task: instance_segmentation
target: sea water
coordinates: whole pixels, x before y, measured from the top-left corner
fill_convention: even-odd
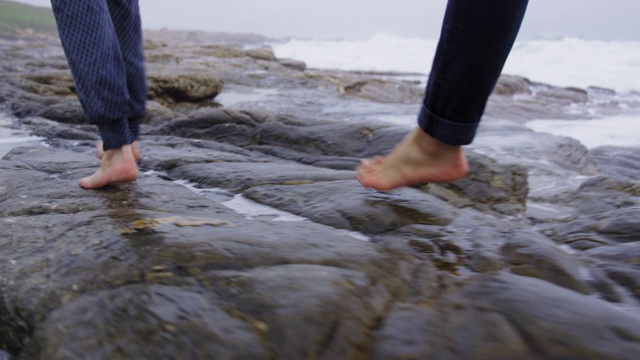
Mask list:
[[[578,140],[587,148],[610,145],[626,147],[640,147],[640,115],[635,116],[615,116],[598,119],[584,120],[534,120],[527,123],[528,127],[537,132],[544,132],[574,138]]]
[[[541,38],[516,42],[502,73],[523,76],[532,81],[556,86],[585,88],[594,87],[614,90],[622,103],[640,103],[640,42],[588,40],[568,37],[556,38]],[[408,73],[423,77],[426,82],[438,40],[403,38],[380,33],[363,40],[341,40],[295,39],[271,44],[277,57],[298,59],[306,62],[309,68]],[[604,145],[625,146],[640,146],[640,108],[625,109],[625,115],[603,118],[566,121],[552,120],[535,120],[527,124],[532,130],[572,137],[582,142],[588,147]],[[408,122],[406,117],[384,119],[402,126],[415,125],[413,118]]]
[[[34,136],[30,136],[27,131],[24,130],[17,127],[15,123],[16,119],[4,112],[0,111],[0,159],[6,155],[11,149],[18,146],[39,144],[44,139]]]
[[[585,88],[591,86],[609,88],[620,93],[640,92],[640,42],[628,41],[600,41],[565,37],[563,38],[542,38],[516,42],[505,65],[503,73],[524,76],[533,81],[564,87],[572,86]],[[334,40],[295,39],[271,44],[277,57],[282,58],[293,58],[305,61],[310,68],[415,73],[425,75],[429,72],[437,44],[437,40],[429,39],[405,38],[379,33],[367,39],[338,41]]]

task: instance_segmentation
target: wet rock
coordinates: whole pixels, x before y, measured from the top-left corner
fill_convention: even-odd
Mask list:
[[[608,246],[601,246],[597,248],[591,249],[584,252],[585,255],[597,258],[603,260],[611,261],[620,263],[637,264],[640,262],[640,244],[637,242],[630,242],[632,243],[616,244],[612,244]]]
[[[391,127],[382,123],[349,123],[304,119],[291,122],[287,118],[281,118],[266,122],[256,129],[256,137],[258,144],[262,144],[283,147],[310,154],[357,157],[381,153],[393,147],[393,140],[399,141],[406,134],[406,130]]]
[[[275,159],[264,156],[259,153],[253,153],[244,149],[227,144],[208,141],[193,140],[175,137],[161,137],[145,136],[144,140],[140,145],[143,150],[143,155],[140,164],[146,168],[161,171],[169,171],[184,165],[208,163],[232,162],[243,162],[245,163],[259,161],[262,155],[264,161],[272,161]]]
[[[514,274],[538,278],[557,285],[585,294],[590,294],[589,286],[581,279],[580,270],[583,266],[568,254],[560,250],[555,243],[548,239],[532,233],[519,232],[512,237],[502,248],[510,269]]]
[[[145,52],[145,61],[155,64],[160,64],[172,66],[179,65],[183,59],[175,53],[170,50],[166,48],[161,48],[163,49],[153,51],[149,51]]]
[[[486,273],[498,271],[504,269],[504,259],[498,252],[481,249],[476,249],[471,255],[471,262],[470,266],[473,271],[480,273]]]
[[[249,49],[244,52],[246,55],[255,59],[269,61],[273,61],[277,60],[272,50],[268,48],[252,48],[254,49]]]
[[[412,224],[373,236],[371,241],[376,244],[411,256],[419,260],[423,267],[422,271],[429,271],[434,274],[436,269],[442,272],[448,272],[457,276],[461,276],[465,272],[463,267],[470,254],[465,251],[461,235],[447,226],[432,225],[425,222],[421,224]],[[420,281],[424,276],[414,274],[414,284],[416,288],[411,297],[417,299],[426,299],[438,292],[431,289]],[[427,276],[433,285],[435,280],[432,276]]]
[[[135,357],[152,358],[191,356],[195,358],[424,358],[447,359],[632,358],[638,351],[638,205],[636,150],[617,148],[587,149],[575,140],[529,131],[523,123],[529,119],[589,118],[593,111],[614,115],[623,106],[633,109],[638,104],[590,88],[587,96],[598,100],[586,104],[584,91],[537,84],[520,77],[503,76],[491,99],[477,139],[468,152],[472,175],[454,184],[423,184],[386,193],[363,189],[353,177],[359,158],[387,154],[410,130],[410,126],[396,126],[378,120],[415,117],[423,90],[418,82],[403,80],[403,74],[305,70],[293,60],[256,60],[241,49],[263,47],[267,39],[253,36],[160,31],[153,31],[145,53],[152,97],[141,130],[140,178],[134,183],[89,192],[78,187],[77,180],[94,172],[100,162],[95,155],[96,127],[81,124],[71,79],[60,45],[47,41],[22,46],[0,39],[0,102],[27,130],[46,139],[46,146],[14,147],[0,164],[0,357],[29,358]],[[228,98],[209,102],[221,89],[215,78],[224,81]],[[255,207],[261,215],[249,214],[237,204]]]
[[[449,343],[442,358],[461,358],[494,359],[497,352],[508,358],[559,358],[576,356],[582,359],[633,359],[640,348],[640,318],[617,309],[600,300],[582,296],[578,293],[555,286],[541,280],[504,274],[496,274],[476,278],[448,299],[447,306],[452,312],[441,321],[438,333],[442,338],[438,343]],[[492,325],[483,327],[474,326],[478,322]]]
[[[156,50],[167,46],[167,44],[162,42],[159,42],[148,39],[144,39],[143,46],[143,47],[145,51]]]
[[[513,96],[490,96],[485,112],[485,117],[489,116],[500,119],[507,119],[522,122],[530,120],[547,119],[574,119],[581,120],[587,118],[592,118],[593,115],[586,109],[572,107],[572,104],[581,104],[586,103],[586,99],[589,95],[568,91],[568,94],[562,98],[555,98],[555,92],[552,91],[541,95],[537,93],[528,94],[524,93],[518,93]],[[500,88],[499,91],[503,91],[508,94],[513,90],[508,88]],[[577,98],[570,98],[574,96]]]
[[[148,90],[149,98],[162,103],[169,103],[186,101],[189,102],[195,102],[212,99],[222,91],[223,83],[219,78],[209,74],[191,74],[187,73],[174,75],[162,74],[150,74],[148,77]]]
[[[371,359],[380,360],[389,359],[395,357],[409,359],[418,359],[422,358],[439,359],[438,355],[442,350],[442,346],[436,338],[439,331],[437,325],[438,315],[437,311],[422,307],[405,305],[394,311],[387,317],[379,330],[375,332],[373,342],[375,345],[371,355]]]
[[[551,285],[541,280],[505,274],[495,274],[478,277],[461,289],[451,288],[444,303],[400,304],[394,308],[374,336],[373,358],[382,359],[393,357],[446,359],[457,358],[492,359],[499,358],[518,359],[561,358],[574,355],[586,359],[614,358],[633,359],[637,347],[640,328],[640,319],[613,308],[602,301],[582,296],[575,292]],[[598,339],[592,343],[584,343],[584,337]],[[569,308],[558,307],[558,304],[571,304]],[[478,321],[488,326],[483,327],[474,326]],[[576,325],[582,330],[576,332]]]
[[[589,150],[577,140],[566,137],[554,136],[550,134],[534,132],[523,126],[504,123],[496,119],[489,118],[481,127],[477,139],[471,147],[505,164],[517,164],[547,173],[565,173],[569,170],[585,175],[596,175],[600,173],[598,166],[588,157]],[[552,164],[544,163],[539,160],[545,160]],[[559,169],[555,169],[551,164],[557,165]]]
[[[43,96],[66,96],[73,95],[73,91],[75,88],[75,84],[71,75],[67,70],[62,72],[46,73],[39,73],[26,76],[24,81],[21,86],[25,90],[31,93]]]
[[[120,357],[135,358],[146,358],[183,357],[187,348],[190,357],[197,358],[211,357],[265,359],[270,358],[269,351],[260,340],[260,335],[247,323],[232,316],[216,305],[212,296],[178,287],[159,285],[144,286],[132,285],[113,290],[107,290],[78,297],[52,313],[35,334],[34,341],[37,345],[29,348],[23,356],[29,358],[67,359],[84,357],[89,354],[96,359],[107,359]],[[108,310],[95,313],[98,308]]]
[[[538,92],[534,95],[537,97],[552,99],[552,101],[560,102],[575,103],[586,103],[588,100],[588,95],[587,91],[582,89],[576,88],[560,88],[555,87],[547,89]]]
[[[409,224],[424,224],[443,225],[451,222],[456,215],[456,210],[436,198],[415,189],[402,189],[389,194],[373,192],[361,188],[355,180],[300,184],[296,186],[261,186],[252,188],[244,193],[246,197],[263,204],[287,211],[336,228],[359,231],[368,234],[376,234],[393,230]],[[353,174],[344,174],[352,178]]]
[[[636,268],[630,268],[626,266],[619,264],[607,264],[603,266],[603,267],[608,277],[620,285],[626,288],[628,292],[640,300],[640,270]]]
[[[253,131],[256,126],[264,120],[260,115],[255,115],[251,113],[224,109],[208,109],[195,112],[186,117],[182,117],[169,122],[155,132],[162,135],[168,135],[207,140],[224,141],[231,142],[238,146],[245,146],[253,142]]]
[[[183,179],[198,183],[208,187],[219,187],[228,189],[234,192],[241,192],[255,186],[270,184],[301,184],[328,181],[350,179],[354,178],[353,172],[322,169],[294,163],[280,163],[264,161],[259,163],[219,162],[208,164],[194,164],[186,165],[175,168],[169,172],[169,176],[175,179]]]
[[[250,271],[218,272],[214,274],[213,284],[227,288],[220,297],[251,318],[251,322],[262,328],[264,335],[273,346],[276,356],[291,359],[316,357],[326,359],[348,358],[364,356],[369,343],[370,330],[376,323],[390,299],[389,294],[383,287],[372,284],[364,274],[353,271],[313,265],[286,265],[270,268],[261,268]],[[332,309],[331,313],[317,312],[318,308]]]
[[[612,179],[608,177],[598,176],[587,180],[579,187],[579,192],[596,192],[605,193],[610,196],[614,193],[619,193],[633,196],[634,197],[640,197],[640,182],[632,180],[622,180]],[[627,196],[621,201],[631,202],[633,199]],[[623,206],[615,206],[618,208]]]
[[[10,91],[6,98],[10,100],[9,108],[12,114],[18,118],[22,118],[30,116],[34,116],[47,107],[56,103],[59,100],[54,98],[41,96],[25,92],[15,88]]]
[[[565,224],[550,227],[545,231],[557,242],[569,245],[578,249],[587,249],[604,245],[611,245],[628,242],[634,244],[640,237],[640,215],[636,206],[626,208],[616,209],[596,215],[585,216]]]
[[[295,161],[299,163],[310,165],[322,168],[328,168],[338,170],[351,170],[356,169],[361,159],[357,157],[309,154],[281,147],[266,145],[252,145],[246,147],[249,149],[279,158]]]
[[[47,107],[38,113],[38,116],[51,120],[63,123],[76,124],[81,124],[85,123],[85,113],[80,103],[77,98],[73,98],[69,99],[66,99],[56,104]]]
[[[528,193],[527,172],[523,167],[515,165],[511,166],[505,166],[497,163],[491,158],[477,154],[468,153],[470,172],[468,176],[462,179],[444,186],[472,199],[475,204],[480,208],[487,209],[492,209],[500,213],[507,214],[518,214],[524,211]]]
[[[285,67],[300,71],[305,71],[307,66],[305,62],[293,59],[277,59],[278,63]]]
[[[458,280],[471,276],[475,273],[485,273],[498,271],[508,268],[507,258],[501,249],[520,234],[514,231],[513,226],[505,226],[493,216],[489,216],[475,209],[465,208],[457,211],[456,216],[451,222],[444,226],[411,224],[392,231],[373,236],[370,240],[379,245],[410,255],[415,258],[431,264],[441,272],[453,273]],[[534,233],[527,235],[535,237]]]
[[[596,163],[604,175],[614,178],[624,180],[640,181],[640,148],[605,147],[598,147],[589,151],[589,158]]]
[[[564,194],[557,196],[555,200],[559,203],[564,203],[571,206],[581,214],[589,216],[615,211],[616,209],[632,207],[640,205],[640,188],[637,182],[622,180],[617,180],[601,176],[597,176],[587,180],[574,192]]]
[[[217,45],[206,45],[200,48],[199,54],[206,56],[213,56],[219,58],[238,58],[243,57],[248,55],[244,51],[237,49],[225,46]]]
[[[163,135],[170,135],[191,138],[229,142],[239,146],[255,145],[255,149],[265,148],[267,152],[272,152],[272,146],[288,150],[292,150],[299,154],[350,157],[370,156],[387,151],[407,133],[405,129],[392,127],[383,123],[349,123],[318,119],[297,118],[290,116],[274,116],[253,112],[224,109],[210,109],[194,112],[186,117],[174,120],[154,132]]]
[[[501,75],[493,91],[493,94],[507,96],[512,96],[518,94],[531,94],[530,85],[531,87],[530,81],[527,79],[519,76],[507,75]]]
[[[408,86],[407,84],[376,79],[356,82],[343,86],[342,91],[344,95],[356,97],[383,103],[406,103],[404,102],[417,103],[423,97],[423,90],[414,86]]]
[[[608,88],[601,87],[595,86],[590,86],[586,89],[590,94],[592,93],[602,95],[607,95],[611,96],[612,95],[616,95],[616,91],[612,89]]]
[[[308,71],[304,74],[308,77],[313,78],[332,85],[337,91],[341,95],[353,98],[359,98],[376,102],[385,103],[394,103],[398,104],[405,103],[418,104],[424,95],[424,89],[411,82],[401,81],[380,75],[374,78],[371,74],[364,74],[356,72],[338,72],[334,71],[316,72],[310,72]]]
[[[9,210],[1,215],[2,257],[11,260],[0,264],[3,275],[0,283],[9,303],[18,305],[7,308],[0,305],[3,320],[0,335],[8,348],[16,352],[28,346],[27,354],[52,353],[61,356],[69,352],[94,350],[109,359],[112,347],[103,345],[113,341],[131,354],[154,354],[160,350],[175,351],[183,341],[210,341],[200,349],[210,354],[243,351],[262,353],[259,346],[246,350],[239,343],[254,344],[257,335],[268,331],[269,338],[265,347],[288,353],[298,346],[299,336],[284,340],[279,334],[310,326],[310,321],[329,335],[320,335],[317,342],[300,342],[300,348],[317,350],[325,346],[334,354],[359,352],[371,325],[378,317],[390,295],[387,289],[406,292],[400,264],[402,257],[379,251],[373,245],[321,225],[298,223],[272,224],[244,219],[226,207],[207,200],[179,185],[144,175],[133,185],[88,192],[76,186],[77,178],[92,170],[96,161],[82,160],[75,169],[60,161],[64,155],[58,149],[48,157],[40,153],[41,162],[33,161],[27,166],[14,162],[1,162],[3,183],[17,185],[3,189],[2,208]],[[354,324],[360,324],[362,333],[352,342],[341,336],[333,341],[324,341],[335,329],[335,323],[344,323],[345,332]],[[242,275],[255,280],[256,291],[245,300],[238,298],[235,283],[229,281]],[[326,312],[317,310],[337,301],[346,306],[343,314],[335,313],[334,320],[327,322]],[[35,193],[32,186],[19,185],[14,179],[23,178],[42,183],[38,175],[47,179],[48,186]],[[128,331],[149,334],[142,346],[135,336],[111,338],[112,332]],[[303,284],[315,284],[301,295],[293,291],[282,293],[295,280],[297,290]],[[282,264],[309,264],[329,266],[316,268],[274,268]],[[265,308],[257,315],[249,299],[274,306]],[[93,313],[98,307],[101,321],[71,314]],[[283,299],[279,306],[263,296],[272,285],[273,299]],[[299,307],[298,316],[285,317],[291,303]],[[31,343],[24,344],[30,329],[38,329]],[[227,301],[216,305],[213,290]],[[123,306],[134,313],[121,319]],[[347,293],[359,301],[342,302]],[[62,333],[57,330],[63,322],[70,330]],[[43,171],[54,171],[65,176],[52,177]],[[213,270],[243,271],[239,274],[223,273]],[[383,285],[370,285],[369,276]],[[32,217],[37,217],[38,227],[32,226]],[[273,267],[273,274],[259,267]],[[353,318],[355,309],[364,315]],[[226,333],[230,326],[238,331]],[[318,288],[318,281],[328,281]]]
[[[640,237],[640,214],[637,207],[628,208],[616,210],[606,214],[605,216],[596,216],[597,221],[592,225],[592,229],[614,241],[621,242],[636,242]]]
[[[498,314],[487,313],[482,316],[483,323],[489,325],[491,334],[483,335],[471,329],[462,329],[462,320],[455,319],[456,324],[450,324],[451,318],[441,316],[439,309],[413,305],[405,305],[392,312],[382,326],[380,330],[375,333],[375,345],[372,359],[385,359],[397,357],[412,359],[428,358],[433,359],[467,358],[482,359],[537,359],[525,341],[507,321]],[[464,337],[450,335],[445,329],[453,329],[463,331]],[[462,342],[468,342],[465,347]]]
[[[172,120],[176,119],[181,117],[183,115],[176,113],[170,109],[154,101],[147,101],[146,108],[147,112],[147,116],[142,120],[143,123],[148,124],[154,126],[160,126],[165,124]]]
[[[22,120],[22,124],[32,127],[32,134],[38,136],[45,138],[49,141],[70,140],[99,140],[99,135],[95,126],[84,125],[82,126],[72,126],[36,117],[31,117]]]

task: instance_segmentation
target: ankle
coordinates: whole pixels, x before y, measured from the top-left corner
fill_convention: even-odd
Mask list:
[[[450,145],[445,143],[430,135],[418,127],[415,131],[413,139],[419,147],[423,152],[432,156],[441,156],[443,155],[460,153],[462,151],[462,147],[458,145]]]

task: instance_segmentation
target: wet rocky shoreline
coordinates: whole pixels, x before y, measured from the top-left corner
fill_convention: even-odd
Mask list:
[[[589,150],[573,139],[532,132],[523,123],[531,119],[576,119],[640,108],[640,103],[621,103],[614,93],[598,89],[558,88],[515,76],[503,75],[490,102],[477,140],[468,150],[472,174],[453,184],[426,184],[385,193],[360,188],[353,171],[360,158],[387,153],[410,129],[381,121],[390,117],[415,117],[422,92],[421,85],[401,74],[379,74],[309,69],[297,59],[278,59],[259,36],[158,31],[145,33],[149,89],[149,115],[142,128],[142,178],[132,184],[95,191],[80,190],[76,180],[93,172],[98,164],[94,150],[97,132],[85,123],[57,38],[0,39],[0,106],[34,135],[46,139],[46,145],[16,147],[0,160],[0,357],[17,359],[147,358],[349,359],[635,359],[640,349],[640,148],[602,147]],[[248,217],[223,204],[236,196],[303,218],[294,222]]]

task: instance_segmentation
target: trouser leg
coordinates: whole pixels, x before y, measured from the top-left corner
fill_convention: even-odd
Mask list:
[[[436,53],[428,81],[422,108],[418,120],[419,126],[428,134],[445,143],[452,145],[465,145],[472,142],[489,96],[493,90],[517,35],[527,6],[528,0],[449,0]]]
[[[130,106],[128,121],[130,129],[135,139],[138,139],[139,127],[139,122],[146,114],[146,103],[147,93],[144,63],[143,42],[140,14],[138,0],[108,0],[107,3],[118,39],[124,62]]]
[[[97,125],[106,151],[134,142],[134,137],[129,129],[128,120],[130,102],[127,85],[125,66],[119,43],[107,5],[105,0],[51,0],[53,10],[56,20],[61,41],[73,76],[76,83],[76,91],[85,112],[87,122]]]

